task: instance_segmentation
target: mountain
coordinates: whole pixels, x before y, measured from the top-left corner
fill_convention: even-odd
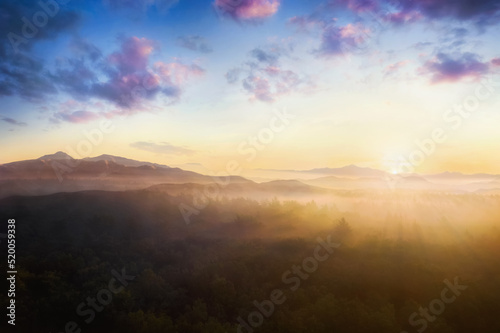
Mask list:
[[[379,170],[371,168],[365,167],[361,167],[354,165],[349,165],[344,167],[336,168],[319,168],[308,170],[300,171],[306,173],[315,173],[332,175],[336,176],[351,177],[359,178],[364,177],[374,177],[372,178],[380,177],[384,177],[386,174],[386,172]]]
[[[172,168],[152,163],[144,162],[108,155],[104,155],[89,159],[74,159],[62,152],[43,156],[37,159],[14,162],[0,165],[0,198],[12,195],[40,195],[61,192],[72,192],[84,190],[126,190],[146,188],[155,184],[168,183],[180,184],[185,183],[195,183],[206,184],[215,182],[213,177],[190,171],[186,171],[179,168]],[[231,176],[228,180],[232,183],[252,182],[240,176]]]
[[[85,190],[124,190],[143,189],[160,184],[186,184],[182,186],[189,189],[188,183],[204,185],[214,183],[218,180],[201,173],[149,162],[140,161],[112,155],[102,155],[90,158],[76,159],[61,151],[35,159],[15,162],[0,165],[0,197],[15,195],[40,195],[61,192],[71,192]],[[260,170],[267,172],[266,177],[270,180],[259,184],[240,176],[230,176],[228,186],[222,186],[225,193],[240,193],[247,191],[267,197],[269,193],[312,194],[320,189],[351,190],[392,190],[396,189],[454,191],[465,191],[470,192],[500,188],[500,177],[496,175],[481,174],[469,175],[447,172],[439,174],[423,175],[418,174],[392,175],[380,170],[352,165],[338,168],[319,168],[307,170]],[[184,191],[180,188],[175,187],[175,191]]]
[[[299,181],[293,180],[278,180],[262,183],[248,182],[230,183],[226,185],[190,183],[188,184],[160,184],[149,187],[147,191],[163,193],[173,196],[190,196],[194,194],[199,196],[199,200],[205,200],[208,198],[246,198],[256,200],[272,200],[276,198],[287,200],[292,200],[305,202],[309,202],[314,199],[320,201],[328,200],[329,197],[334,191],[305,184]]]
[[[464,174],[457,172],[444,172],[442,173],[433,174],[427,175],[423,175],[424,178],[434,182],[447,183],[453,182],[454,183],[458,182],[462,183],[481,182],[486,182],[494,180],[500,178],[500,175],[495,175],[482,173],[476,174]]]
[[[54,154],[45,155],[37,159],[40,160],[70,160],[74,159],[74,158],[67,154],[61,151],[59,151]]]
[[[155,163],[139,161],[134,160],[122,157],[104,154],[96,157],[86,158],[83,159],[86,161],[105,161],[114,162],[121,165],[135,167],[144,166],[142,165],[152,166],[158,168],[170,168],[169,166]]]
[[[407,176],[393,175],[389,176],[388,173],[386,177],[343,178],[334,176],[321,177],[315,179],[303,180],[304,183],[313,186],[331,189],[355,190],[366,189],[386,190],[393,189],[424,190],[448,190],[448,188],[433,183],[420,176],[414,174]]]
[[[354,165],[347,165],[347,166],[336,168],[318,168],[306,170],[294,170],[292,169],[288,170],[284,169],[280,170],[270,169],[258,169],[252,170],[253,179],[262,178],[262,179],[269,178],[277,178],[312,179],[320,177],[333,176],[352,178],[383,178],[388,174],[383,171],[371,168],[361,167]]]

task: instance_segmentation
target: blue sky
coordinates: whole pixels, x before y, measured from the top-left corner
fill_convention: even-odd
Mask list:
[[[464,116],[459,126],[445,112],[471,95],[486,80],[497,80],[500,68],[499,23],[500,7],[497,1],[386,1],[364,0],[316,1],[268,0],[167,0],[41,1],[7,1],[0,3],[0,50],[1,152],[0,163],[37,157],[48,153],[75,147],[86,138],[84,133],[98,129],[103,121],[112,122],[114,130],[88,152],[92,156],[107,153],[166,164],[201,163],[212,169],[221,169],[230,158],[241,158],[237,148],[251,136],[267,127],[276,111],[285,109],[296,116],[284,131],[274,134],[273,138],[246,167],[251,168],[303,169],[354,164],[388,169],[387,160],[407,157],[438,127],[447,130],[447,140],[436,146],[435,152],[418,165],[417,171],[496,172],[500,161],[493,152],[499,148],[500,135],[494,125],[500,123],[498,91],[492,91],[480,104],[472,116]]]

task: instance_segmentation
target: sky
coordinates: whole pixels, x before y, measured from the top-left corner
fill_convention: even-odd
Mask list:
[[[307,169],[355,164],[397,173],[409,171],[428,173],[448,171],[500,174],[500,43],[500,1],[448,0],[381,1],[369,0],[101,0],[3,0],[0,4],[0,163],[35,158],[61,150],[77,158],[109,154],[169,165],[201,166],[214,172],[230,169]]]

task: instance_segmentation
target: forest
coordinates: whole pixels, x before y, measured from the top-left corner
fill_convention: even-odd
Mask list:
[[[500,231],[494,222],[498,221],[500,197],[468,195],[399,195],[401,202],[412,202],[422,217],[407,218],[403,208],[393,209],[387,206],[382,195],[351,194],[324,204],[273,199],[259,201],[247,198],[215,198],[188,225],[183,219],[178,206],[189,199],[186,194],[175,196],[147,190],[118,192],[91,191],[32,197],[10,197],[0,201],[1,217],[15,216],[17,245],[16,332],[193,332],[337,332],[341,333],[396,332],[437,332],[442,333],[499,332],[500,286]],[[468,205],[481,206],[491,219],[472,220],[466,213]],[[2,307],[7,307],[5,289],[1,288]],[[349,210],[346,200],[350,200],[358,213]],[[396,201],[391,194],[386,200]]]

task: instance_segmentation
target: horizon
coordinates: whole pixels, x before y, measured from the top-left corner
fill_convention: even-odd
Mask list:
[[[455,171],[444,170],[444,171],[432,173],[404,172],[395,174],[384,170],[352,164],[346,164],[348,165],[332,166],[318,167],[310,169],[264,169],[260,168],[254,169],[248,169],[245,171],[257,171],[282,172],[291,172],[304,173],[308,172],[321,174],[321,170],[335,170],[351,168],[351,167],[383,172],[387,174],[406,176],[416,175],[427,176],[449,174],[457,174],[465,176],[483,175],[498,176],[500,175],[500,173],[487,173],[483,172],[471,173],[466,173]],[[107,157],[122,158],[138,162],[151,163],[166,166],[172,168],[179,168],[187,171],[191,171],[203,174],[207,174],[196,170],[197,166],[203,168],[211,174],[215,171],[207,169],[203,164],[194,162],[177,165],[178,164],[163,164],[152,161],[141,161],[128,157],[109,154],[106,153],[98,155],[80,158],[76,158],[63,151],[56,151],[58,152],[45,154],[35,158],[29,158],[25,160],[16,161],[12,161],[5,163],[1,163],[0,165],[31,160],[39,160],[46,156],[56,155],[61,153],[75,160],[82,159],[93,159],[105,156]],[[280,180],[301,180],[296,178],[276,178]],[[194,167],[196,168],[191,169],[188,167]],[[245,170],[241,171],[244,173]]]

